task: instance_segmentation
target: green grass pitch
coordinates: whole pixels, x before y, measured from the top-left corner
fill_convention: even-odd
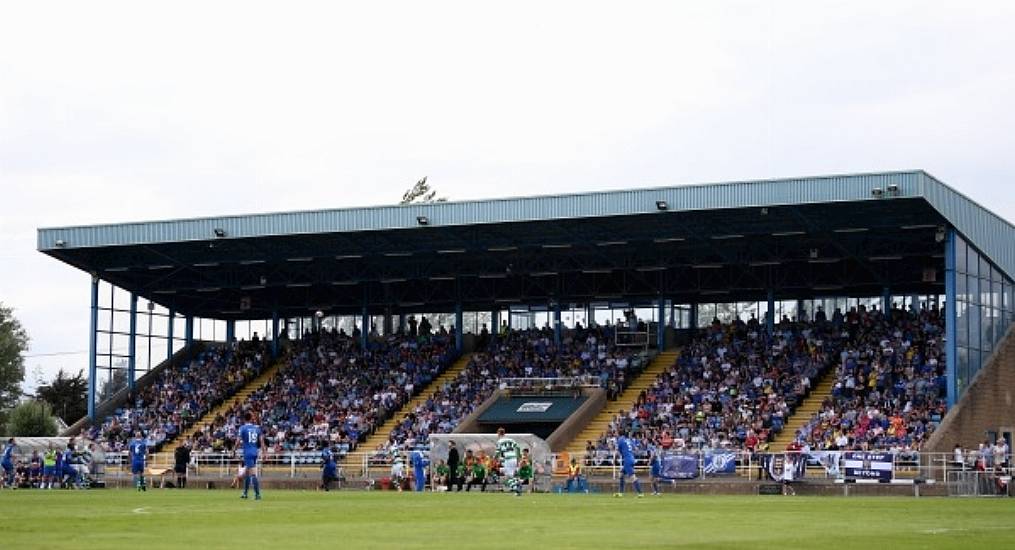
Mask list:
[[[580,548],[584,549],[698,547],[721,548],[1015,548],[1015,501],[1008,499],[769,497],[667,495],[659,497],[613,499],[608,495],[527,495],[517,498],[502,494],[422,494],[382,492],[333,492],[267,491],[263,501],[241,501],[236,491],[154,490],[141,494],[126,490],[79,491],[0,491],[0,548],[148,549],[165,548],[438,548]]]

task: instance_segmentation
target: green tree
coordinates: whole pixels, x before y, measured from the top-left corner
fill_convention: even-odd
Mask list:
[[[97,403],[103,403],[115,396],[117,392],[127,387],[128,380],[126,367],[126,363],[119,365],[114,365],[114,369],[111,376],[105,379],[99,388],[97,398]]]
[[[25,373],[23,353],[28,349],[29,339],[27,334],[18,320],[14,317],[12,309],[0,303],[0,421],[3,421],[3,414],[16,405],[21,395],[21,385],[24,379]]]
[[[443,202],[447,201],[447,197],[437,197],[437,191],[432,189],[427,182],[427,176],[418,181],[408,190],[404,193],[400,204],[413,204],[424,203]]]
[[[8,436],[19,437],[52,437],[57,435],[57,425],[49,404],[42,401],[27,401],[17,406],[10,412],[6,431]]]
[[[38,398],[50,405],[52,411],[65,421],[68,425],[73,423],[87,414],[87,393],[88,383],[80,369],[76,376],[70,376],[61,369],[51,383],[37,387],[36,394]]]

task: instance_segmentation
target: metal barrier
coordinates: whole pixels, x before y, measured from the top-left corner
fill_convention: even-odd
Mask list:
[[[547,377],[543,378],[527,377],[503,378],[499,379],[500,384],[506,389],[526,389],[592,387],[600,387],[601,383],[598,377],[591,375],[580,375],[582,376],[558,377]]]
[[[892,480],[896,482],[916,481],[920,482],[949,483],[949,494],[975,496],[1007,494],[1012,472],[1009,456],[1001,467],[994,464],[981,465],[986,471],[978,469],[973,465],[953,462],[951,453],[892,453]],[[752,453],[736,450],[717,449],[709,450],[667,451],[671,454],[693,457],[694,465],[693,477],[697,479],[723,478],[755,481],[767,479],[764,467],[772,457],[781,457],[789,453]],[[316,479],[320,477],[322,460],[319,452],[266,453],[260,461],[261,476],[267,479]],[[389,476],[391,460],[387,454],[376,451],[344,453],[337,457],[340,476],[349,479],[377,480]],[[569,455],[553,454],[553,464],[558,465],[553,473],[558,476],[566,474],[565,459],[573,458],[582,463],[586,477],[615,479],[620,476],[621,458],[612,450]],[[193,453],[189,470],[191,475],[213,479],[232,479],[242,462],[239,455],[231,453]],[[820,452],[806,453],[806,466],[799,481],[821,481],[832,482],[846,478],[843,454],[833,455],[835,463],[819,461]],[[125,453],[107,453],[104,458],[106,479],[131,479],[129,459]],[[149,469],[171,469],[174,463],[173,453],[164,452],[149,455],[147,462]],[[644,475],[650,471],[649,457],[643,454],[636,457],[635,471]],[[443,457],[434,457],[433,465]]]

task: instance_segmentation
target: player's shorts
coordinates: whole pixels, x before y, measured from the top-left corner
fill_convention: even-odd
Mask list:
[[[177,463],[174,467],[174,472],[177,474],[182,475],[187,473],[187,464],[183,463]]]
[[[505,476],[510,478],[515,476],[518,469],[518,463],[517,459],[505,459],[502,464],[502,471]]]
[[[622,466],[622,475],[627,476],[631,476],[635,475],[634,463],[624,462]]]
[[[133,462],[131,466],[131,474],[144,474],[145,463]]]
[[[322,478],[325,480],[335,480],[337,477],[337,468],[325,468],[322,472]]]
[[[44,466],[43,471],[43,475],[47,477],[50,477],[54,475],[54,471],[55,467],[53,466]]]
[[[251,455],[245,454],[243,458],[243,463],[244,467],[249,469],[256,468],[257,465],[258,455],[254,454]]]
[[[401,478],[405,477],[404,464],[400,463],[396,463],[392,465],[391,472],[391,477],[396,478]]]
[[[237,477],[244,477],[246,474],[246,469],[243,465],[239,465],[237,471]]]

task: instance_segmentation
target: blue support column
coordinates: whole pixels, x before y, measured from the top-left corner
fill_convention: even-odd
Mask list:
[[[958,358],[957,321],[956,262],[955,252],[956,242],[955,229],[949,229],[945,243],[945,326],[946,340],[945,344],[946,364],[947,402],[949,408],[954,407],[958,400],[957,375]]]
[[[192,315],[188,315],[185,319],[185,345],[188,349],[193,344],[194,330],[194,320]]]
[[[167,360],[171,359],[173,355],[174,341],[174,333],[175,319],[176,315],[174,310],[170,309],[168,313],[167,345]]]
[[[891,293],[890,288],[886,286],[883,288],[882,297],[882,311],[883,315],[887,315],[891,310]]]
[[[92,276],[91,283],[91,295],[89,341],[89,365],[87,405],[87,411],[89,419],[94,423],[96,420],[96,410],[97,372],[97,334],[98,312],[98,292],[99,280],[97,276]]]
[[[797,301],[797,306],[796,321],[801,323],[804,319],[804,313],[805,315],[804,306],[804,301],[799,299]]]
[[[698,304],[693,303],[690,304],[689,319],[690,328],[692,331],[692,333],[698,329]]]
[[[272,357],[277,359],[279,352],[278,345],[279,323],[279,316],[277,310],[272,312],[272,334],[271,343]]]
[[[500,327],[500,311],[495,309],[496,310],[491,311],[491,326],[490,330],[491,338],[491,342],[496,342],[499,335]]]
[[[463,349],[463,311],[461,301],[455,304],[455,344],[456,348],[460,353]]]
[[[362,349],[366,349],[368,345],[368,341],[370,328],[369,326],[370,322],[368,307],[365,301],[362,308],[360,337]]]
[[[553,325],[554,333],[554,339],[555,345],[559,347],[561,343],[562,337],[561,307],[560,302],[556,300],[553,310],[553,317],[554,321]]]
[[[767,297],[767,310],[765,322],[767,334],[771,335],[774,333],[775,315],[775,309],[774,290],[768,290]]]
[[[665,341],[666,325],[665,321],[666,307],[665,309],[666,301],[660,297],[657,301],[658,310],[657,329],[657,343],[656,341],[657,350],[661,352],[665,347]]]
[[[235,320],[226,320],[226,341],[230,343],[235,340]]]
[[[138,296],[131,292],[130,301],[130,308],[128,354],[128,388],[131,392],[135,389],[136,367],[136,347],[137,325],[137,312]]]
[[[398,332],[401,334],[406,334],[406,317],[404,313],[399,313],[398,320]]]

